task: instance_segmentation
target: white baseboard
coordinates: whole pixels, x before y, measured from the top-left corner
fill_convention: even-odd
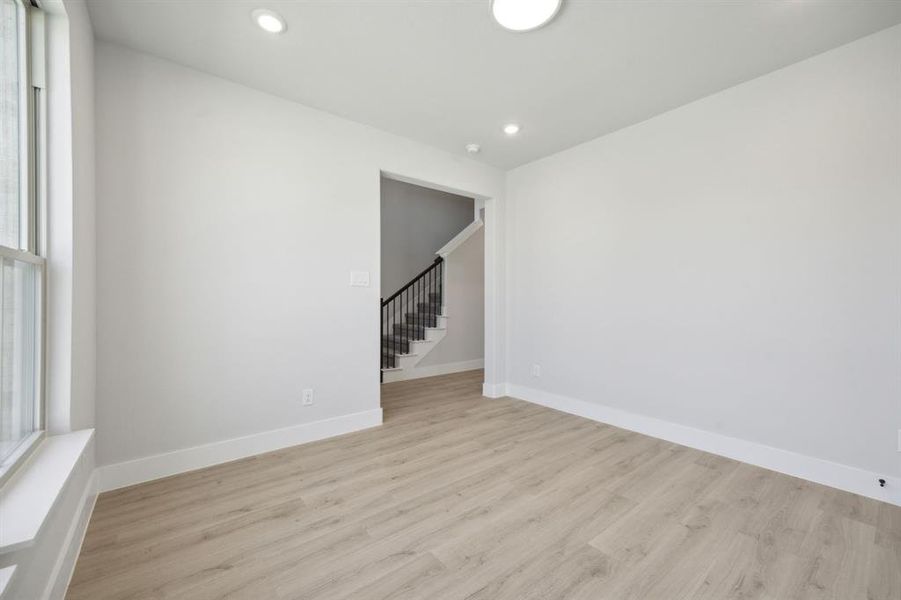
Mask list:
[[[94,469],[88,481],[79,503],[79,508],[63,542],[58,558],[50,577],[43,598],[47,600],[63,600],[70,583],[96,501],[98,493],[98,471]]]
[[[495,384],[483,383],[483,389],[482,393],[484,397],[493,398],[491,399],[501,398],[508,395],[506,383]]]
[[[100,467],[100,491],[107,491],[240,459],[259,454],[382,425],[382,409],[371,410],[259,433],[114,464]]]
[[[505,384],[507,395],[536,404],[722,456],[778,472],[897,505],[901,505],[901,478],[881,475],[853,467],[793,452],[686,426],[609,407],[514,384]],[[877,482],[880,477],[886,479],[886,488],[880,488]]]
[[[462,372],[484,368],[484,359],[473,360],[418,367],[418,366],[393,373],[390,382],[410,380]]]

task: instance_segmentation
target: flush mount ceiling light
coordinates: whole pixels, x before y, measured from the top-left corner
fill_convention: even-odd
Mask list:
[[[283,33],[286,29],[286,24],[283,18],[275,12],[265,9],[256,9],[251,14],[254,21],[260,28],[269,33]]]
[[[472,154],[476,154],[480,152],[481,148],[479,144],[473,143],[469,143],[471,144],[467,144],[465,148],[468,153]]]
[[[511,31],[520,32],[532,31],[545,25],[557,15],[563,0],[490,0],[492,15],[501,26]]]
[[[505,134],[509,136],[513,136],[519,133],[520,129],[520,125],[513,123],[509,123],[503,126],[503,130]]]

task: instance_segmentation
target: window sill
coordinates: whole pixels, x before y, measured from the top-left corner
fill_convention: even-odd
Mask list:
[[[44,438],[33,452],[0,489],[0,555],[26,548],[33,544],[70,477],[93,437],[94,430],[90,429]]]
[[[7,481],[11,479],[13,475],[20,466],[25,463],[33,450],[37,448],[44,435],[44,431],[36,431],[29,435],[12,453],[0,466],[0,489],[2,489]]]

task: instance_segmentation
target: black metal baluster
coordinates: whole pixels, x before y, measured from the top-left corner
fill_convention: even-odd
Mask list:
[[[398,318],[401,328],[401,337],[399,341],[400,349],[400,353],[402,354],[406,352],[407,345],[403,319],[403,309],[405,305],[405,297],[406,291],[399,296],[400,304],[399,302]],[[397,366],[397,358],[395,358],[396,364]]]
[[[391,300],[389,300],[385,308],[385,317],[386,337],[387,335],[386,344],[389,356],[393,346],[393,340],[391,336],[390,326],[390,322]],[[387,365],[388,361],[386,359],[386,367],[391,365]]]
[[[437,327],[437,321],[442,312],[444,293],[444,274],[443,257],[437,257],[433,263],[386,300],[381,299],[380,327],[382,338],[380,342],[380,364],[382,369],[398,367],[397,355],[410,353],[410,342],[425,340],[425,329]]]
[[[394,315],[394,301],[393,297],[391,301],[388,305],[388,335],[391,336],[391,354],[394,354],[394,330],[391,329],[391,319]],[[393,366],[389,364],[388,367]]]
[[[382,320],[382,329],[384,337],[383,343],[385,347],[383,351],[383,362],[387,367],[387,360],[386,356],[388,352],[388,346],[390,342],[387,337],[387,306],[382,306],[381,316]]]
[[[392,342],[390,336],[390,301],[386,303],[384,309],[384,313],[385,333],[386,337],[385,341],[386,349],[386,355],[390,355],[391,345]],[[389,366],[387,356],[386,357],[386,368]]]

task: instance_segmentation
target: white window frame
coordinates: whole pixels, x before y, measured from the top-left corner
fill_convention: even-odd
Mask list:
[[[20,130],[26,133],[20,136],[20,185],[27,202],[20,212],[20,250],[0,245],[0,257],[37,265],[38,273],[35,294],[36,307],[35,364],[34,431],[21,442],[11,454],[0,462],[0,487],[4,484],[24,462],[45,435],[46,422],[46,300],[47,296],[46,239],[46,121],[45,44],[44,13],[28,0],[12,0],[18,5],[19,21],[19,70],[23,75],[20,87]]]

